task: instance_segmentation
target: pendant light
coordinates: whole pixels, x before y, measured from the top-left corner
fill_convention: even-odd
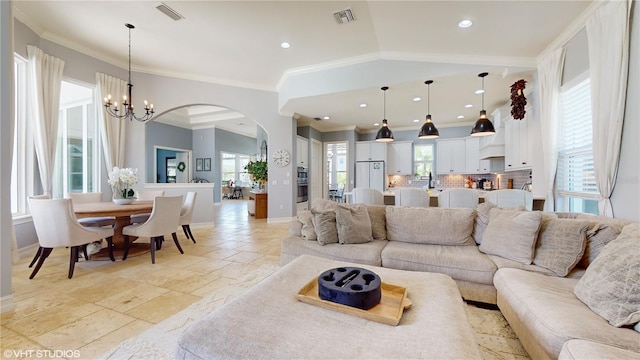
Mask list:
[[[484,108],[484,78],[489,74],[485,72],[478,75],[482,80],[482,109],[480,112],[480,116],[473,127],[471,132],[471,136],[486,136],[495,134],[495,130],[493,124],[488,118],[486,114],[486,110]]]
[[[421,139],[434,139],[439,137],[439,132],[433,123],[431,117],[430,110],[430,86],[433,82],[433,80],[429,80],[424,82],[428,88],[427,107],[427,111],[426,120],[420,130],[418,138]]]
[[[394,140],[393,133],[388,127],[386,116],[386,90],[388,90],[388,86],[385,86],[380,89],[383,90],[383,116],[382,127],[378,131],[376,137],[376,141],[381,142],[390,142]]]

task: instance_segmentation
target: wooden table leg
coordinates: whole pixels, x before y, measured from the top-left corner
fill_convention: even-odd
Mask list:
[[[113,252],[116,260],[121,260],[124,250],[124,236],[122,232],[124,227],[131,224],[130,216],[123,216],[121,217],[116,217],[115,220],[113,240]],[[142,255],[148,253],[150,250],[150,245],[147,243],[132,243],[138,238],[134,236],[130,236],[131,243],[128,257],[133,257]],[[90,260],[110,260],[107,247],[105,242],[103,242],[103,248],[98,252],[90,255]]]

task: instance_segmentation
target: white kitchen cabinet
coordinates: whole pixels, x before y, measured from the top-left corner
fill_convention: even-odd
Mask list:
[[[465,150],[466,154],[465,161],[466,174],[477,174],[482,173],[480,165],[479,151],[480,145],[480,137],[471,137],[465,139]]]
[[[505,171],[527,170],[532,168],[531,162],[532,154],[532,149],[531,142],[529,138],[529,122],[526,115],[525,118],[521,120],[510,119],[505,125]],[[528,113],[532,109],[527,109]]]
[[[367,141],[356,142],[356,161],[387,161],[387,144],[383,142]]]
[[[392,175],[410,175],[413,173],[412,168],[412,160],[413,156],[412,142],[408,141],[409,142],[395,142],[387,144],[387,174]]]
[[[438,174],[462,174],[466,172],[466,152],[465,139],[454,139],[450,140],[437,140],[437,160],[436,169]]]
[[[297,156],[297,165],[299,166],[303,166],[308,167],[309,163],[308,140],[303,138],[298,137],[296,140]]]

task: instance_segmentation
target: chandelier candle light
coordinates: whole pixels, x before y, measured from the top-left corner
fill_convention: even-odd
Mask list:
[[[131,187],[138,182],[137,169],[114,167],[112,171],[108,175],[108,182],[111,187],[113,196],[113,202],[117,204],[129,204],[135,200],[134,191]]]
[[[104,98],[104,106],[109,115],[115,118],[134,120],[141,122],[145,122],[151,120],[154,113],[153,104],[149,104],[145,99],[144,106],[145,114],[139,117],[135,115],[132,96],[132,89],[133,85],[131,82],[131,30],[135,28],[133,24],[126,23],[125,25],[129,30],[129,53],[128,72],[127,95],[123,95],[123,102],[124,112],[120,113],[118,106],[118,102],[113,102],[110,94]]]

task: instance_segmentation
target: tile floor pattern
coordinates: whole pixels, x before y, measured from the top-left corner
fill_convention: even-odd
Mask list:
[[[73,279],[67,279],[69,250],[56,248],[33,280],[28,280],[31,270],[27,267],[32,257],[26,257],[13,267],[12,278],[15,310],[1,315],[0,349],[4,359],[31,358],[94,358],[117,346],[122,342],[141,333],[186,308],[211,293],[225,288],[264,265],[279,265],[280,241],[287,233],[287,224],[267,224],[266,219],[256,220],[246,214],[246,201],[228,199],[215,207],[214,226],[192,227],[197,245],[178,233],[185,254],[181,255],[171,241],[165,241],[162,250],[156,253],[156,264],[151,264],[149,253],[129,258],[125,261],[80,261],[76,266]],[[502,316],[496,310],[487,310],[469,306],[468,315],[486,359],[528,359],[526,353]],[[50,350],[37,354],[37,350]]]

